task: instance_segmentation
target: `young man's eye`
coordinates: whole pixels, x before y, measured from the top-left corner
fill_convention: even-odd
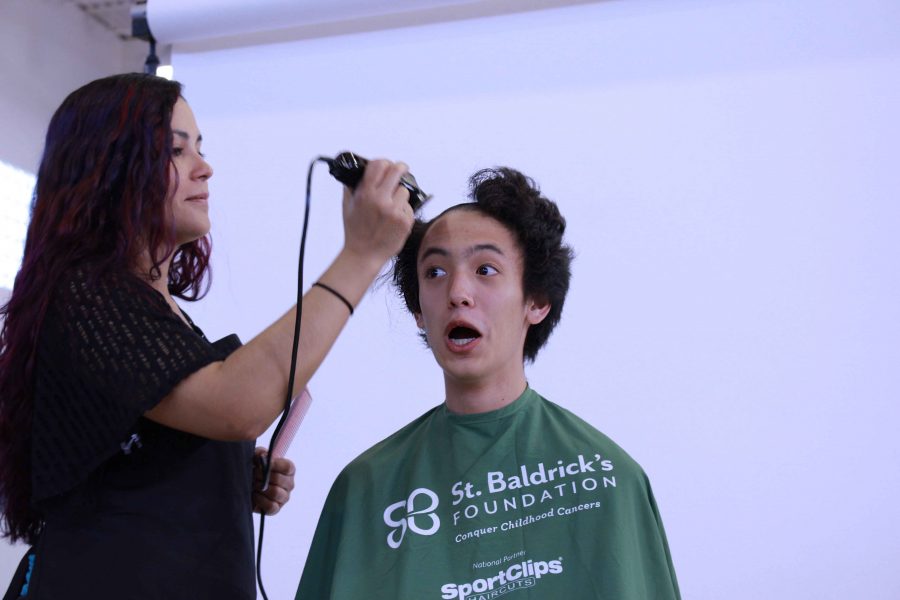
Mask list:
[[[477,275],[494,275],[500,272],[494,267],[490,265],[480,265],[476,271]]]
[[[431,279],[442,276],[446,273],[442,268],[438,267],[430,267],[425,270],[425,279]]]

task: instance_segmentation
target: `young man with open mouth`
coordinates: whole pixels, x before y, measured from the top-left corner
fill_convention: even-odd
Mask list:
[[[541,397],[527,383],[523,362],[533,361],[559,320],[570,280],[571,249],[563,243],[565,223],[555,204],[543,196],[532,180],[515,170],[502,168],[477,172],[471,180],[473,202],[456,205],[429,222],[417,222],[394,267],[393,278],[444,375],[446,401],[356,458],[337,478],[324,507],[297,594],[300,600],[429,599],[554,598],[671,600],[680,596],[664,530],[648,481],[640,466],[609,438],[567,410]]]

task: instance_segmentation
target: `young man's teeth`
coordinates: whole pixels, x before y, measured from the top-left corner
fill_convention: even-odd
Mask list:
[[[450,338],[451,343],[458,346],[462,346],[467,344],[477,338],[472,337],[470,338]]]

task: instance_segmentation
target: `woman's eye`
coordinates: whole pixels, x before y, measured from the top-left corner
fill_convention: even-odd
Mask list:
[[[477,275],[494,275],[500,272],[494,267],[490,265],[480,265],[476,271]]]
[[[438,267],[430,267],[425,270],[425,279],[432,279],[441,276],[445,274],[445,272],[442,268]]]
[[[176,148],[178,147],[172,149],[172,155],[176,157],[181,156],[183,152],[183,148]]]

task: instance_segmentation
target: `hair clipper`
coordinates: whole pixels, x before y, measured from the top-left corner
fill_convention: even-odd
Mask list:
[[[368,160],[351,152],[342,152],[333,159],[325,159],[329,167],[329,172],[339,181],[352,189],[356,187],[362,177]],[[412,174],[408,173],[401,177],[400,184],[409,191],[409,203],[415,212],[432,196],[421,190]]]

